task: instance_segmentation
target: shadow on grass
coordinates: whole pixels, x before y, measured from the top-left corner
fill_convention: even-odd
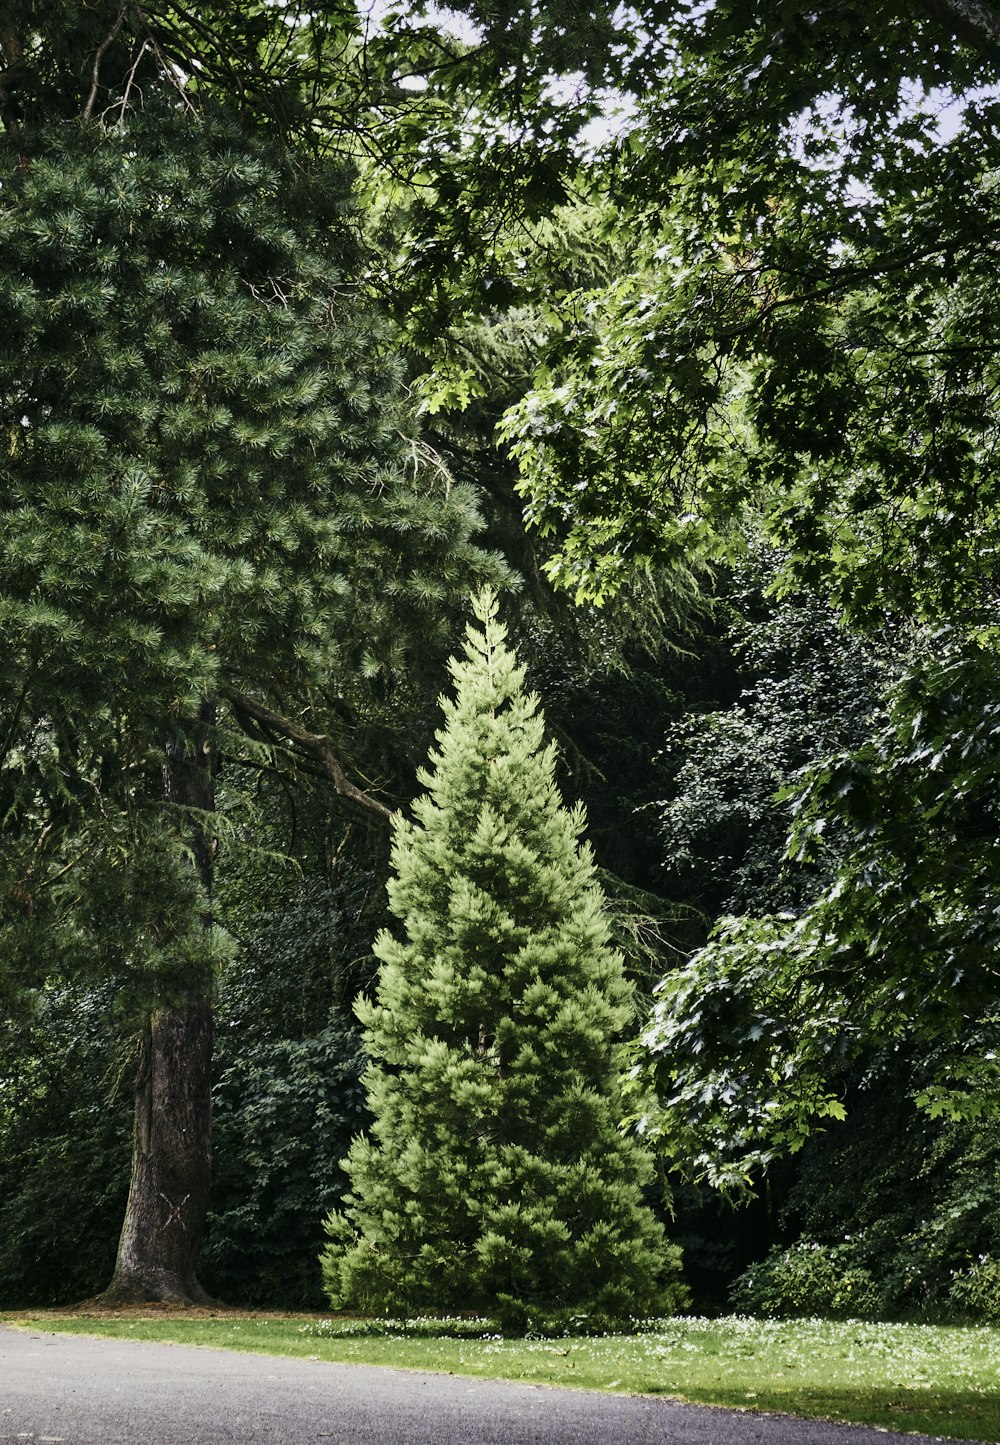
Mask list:
[[[987,1442],[1000,1442],[1000,1388],[991,1395],[979,1390],[945,1390],[898,1387],[889,1390],[821,1389],[790,1385],[785,1391],[761,1387],[750,1399],[747,1392],[716,1388],[712,1390],[687,1389],[682,1398],[693,1402],[766,1412],[824,1417],[835,1421],[878,1426],[893,1430]],[[658,1394],[655,1384],[642,1393]]]

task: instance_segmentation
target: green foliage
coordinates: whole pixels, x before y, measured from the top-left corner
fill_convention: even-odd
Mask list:
[[[227,924],[240,930],[242,947],[237,961],[221,975],[217,1005],[217,1039],[224,1056],[236,1061],[243,1051],[311,1036],[330,1010],[341,959],[342,933],[346,927],[338,892],[319,880],[292,876],[279,888],[258,896],[256,908],[227,913]],[[248,870],[251,887],[256,881],[253,870]]]
[[[341,851],[324,859],[325,834],[334,821],[307,793],[294,799],[298,809],[293,836],[277,804],[282,793],[272,788],[261,797],[253,838],[272,847],[255,855],[238,852],[226,860],[217,901],[241,948],[219,977],[215,1006],[213,1113],[213,1178],[200,1272],[210,1293],[229,1302],[298,1309],[324,1306],[318,1257],[323,1240],[321,1220],[340,1201],[346,1182],[340,1163],[353,1137],[368,1121],[360,1079],[363,1062],[357,1026],[344,1017],[360,983],[369,980],[370,943],[375,924],[383,919],[385,839],[360,836],[347,852],[342,820],[336,834]],[[238,798],[230,782],[225,805],[234,808]]]
[[[773,1253],[741,1277],[732,1291],[732,1303],[738,1311],[770,1318],[798,1317],[851,1318],[878,1317],[881,1293],[870,1273],[855,1262],[856,1254],[850,1245],[823,1247],[815,1243],[801,1242],[779,1253]]]
[[[983,1255],[955,1274],[949,1292],[949,1303],[957,1314],[979,1323],[995,1324],[1000,1322],[1000,1259]]]
[[[602,107],[592,83],[613,52],[598,36],[610,39],[615,31],[608,8],[596,5],[586,18],[578,9],[564,23],[557,7],[477,7],[478,44],[453,36],[448,14],[427,14],[428,6],[397,6],[385,13],[382,34],[373,26],[367,55],[396,78],[404,74],[417,82],[407,93],[397,90],[379,138],[365,146],[374,163],[361,167],[385,216],[386,258],[375,279],[388,299],[411,346],[436,364],[421,391],[428,410],[452,410],[496,393],[496,381],[511,373],[481,346],[484,330],[500,342],[501,360],[512,336],[533,345],[557,316],[538,280],[538,257],[548,258],[551,269],[600,248],[601,217],[580,196],[592,199],[580,168],[581,132]],[[384,166],[385,151],[392,153],[392,167]],[[584,83],[580,71],[593,72]]]
[[[275,131],[295,142],[316,143],[315,127],[323,123],[332,130],[359,125],[370,78],[364,74],[361,52],[361,18],[351,7],[326,7],[319,13],[296,0],[245,0],[237,9],[221,0],[204,0],[195,11],[171,0],[136,11],[108,0],[56,0],[42,8],[33,0],[10,0],[1,38],[6,81],[0,106],[6,127],[30,126],[59,117],[115,123],[164,96],[193,114],[225,107],[250,127]]]
[[[222,972],[216,1008],[213,1177],[203,1270],[211,1291],[222,1299],[298,1309],[323,1306],[317,1254],[322,1242],[320,1219],[340,1199],[345,1181],[338,1162],[367,1117],[359,1077],[362,1065],[357,1029],[332,1013],[341,973],[349,977],[353,939],[340,911],[354,900],[355,883],[342,890],[299,881],[299,897],[284,881],[259,903],[286,898],[287,917],[266,909],[240,919],[243,947]],[[37,997],[33,1014],[5,1034],[0,1089],[0,1149],[5,1187],[0,1205],[0,1304],[61,1304],[95,1295],[108,1279],[128,1185],[127,1159],[134,1049],[129,996],[106,985],[91,991],[47,989]]]
[[[994,1107],[997,1061],[978,1052],[969,1025],[996,1008],[993,730],[996,492],[996,71],[999,32],[993,9],[941,2],[907,11],[849,4],[799,16],[772,2],[652,6],[618,41],[619,80],[639,98],[634,125],[604,160],[618,209],[604,214],[622,264],[609,275],[577,274],[559,295],[572,327],[544,332],[533,391],[508,412],[504,433],[521,463],[529,515],[557,551],[549,573],[573,591],[600,601],[659,564],[679,576],[740,552],[758,526],[778,549],[785,592],[818,594],[902,652],[915,640],[904,619],[915,616],[931,625],[870,739],[843,707],[844,732],[819,725],[824,686],[844,697],[844,671],[800,670],[784,692],[769,671],[734,710],[685,730],[679,792],[665,801],[664,830],[684,888],[701,888],[707,905],[750,911],[667,987],[650,1039],[677,1156],[731,1180],[843,1110],[843,1069],[872,1036],[934,1050],[931,1072],[913,1088],[930,1114],[975,1117]],[[840,754],[775,804],[770,796],[792,770],[831,748]],[[783,819],[795,810],[794,857],[777,860]],[[934,108],[948,106],[945,134],[936,134]]]
[[[226,925],[240,938],[238,958],[220,973],[217,1000],[217,1042],[224,1058],[237,1058],[241,1050],[315,1036],[334,1008],[348,1016],[355,996],[370,984],[372,976],[371,937],[385,921],[384,893],[387,841],[380,836],[368,855],[360,841],[351,854],[339,858],[328,880],[291,866],[289,861],[284,877],[272,866],[266,879],[248,857],[232,860],[220,905],[225,907]]]
[[[754,5],[658,5],[641,30],[622,34],[623,67],[638,99],[630,134],[608,156],[608,174],[635,249],[628,271],[575,298],[577,312],[590,318],[589,341],[539,371],[536,389],[508,417],[507,434],[520,455],[531,518],[562,542],[555,570],[561,581],[599,599],[616,590],[635,567],[708,562],[741,543],[735,520],[746,507],[763,517],[770,537],[786,549],[788,577],[797,585],[821,583],[850,614],[876,622],[887,609],[937,620],[953,609],[987,608],[996,588],[991,537],[998,516],[995,477],[996,291],[994,286],[997,30],[990,6],[975,12],[950,0],[909,12],[851,4],[796,16],[776,0]],[[951,134],[938,134],[935,104],[944,98],[954,106]]]
[[[998,981],[995,919],[998,737],[991,653],[972,642],[943,632],[919,642],[888,693],[884,721],[862,748],[826,759],[789,790],[793,816],[790,855],[824,870],[830,881],[799,912],[722,920],[710,945],[665,981],[646,1042],[665,1109],[660,1126],[676,1157],[720,1182],[738,1183],[737,1159],[765,1163],[774,1150],[797,1149],[815,1122],[842,1115],[839,1079],[845,1063],[876,1043],[907,1041],[925,1051],[929,1069],[914,1094],[928,1114],[976,1118],[995,1107],[997,1068],[995,1048],[984,1048],[974,1025],[995,1015]]]
[[[646,1056],[635,1072],[644,1094],[652,1085],[657,1101],[643,1117],[643,1126],[681,1174],[739,1194],[750,1186],[753,1169],[801,1148],[811,1130],[826,1120],[845,1117],[836,1067],[861,1046],[862,1032],[850,1019],[850,1004],[838,991],[825,989],[821,974],[813,976],[814,936],[795,929],[792,919],[724,919],[707,946],[659,984],[650,1023],[641,1040]]]
[[[0,1061],[0,1151],[3,1185],[0,1195],[0,1301],[4,1307],[59,1304],[90,1297],[105,1284],[114,1263],[114,1247],[128,1189],[129,1108],[120,1088],[121,1075],[129,1069],[130,1055],[126,1031],[108,1025],[112,1004],[108,988],[83,994],[49,990],[36,999],[32,1018],[5,1036]]]
[[[318,684],[346,701],[412,666],[413,647],[433,646],[438,619],[486,560],[470,541],[477,522],[472,496],[460,486],[426,485],[408,465],[397,366],[378,323],[364,311],[351,275],[358,257],[345,213],[349,179],[340,167],[296,165],[288,154],[224,124],[152,110],[113,132],[70,124],[25,133],[0,145],[4,184],[0,310],[8,342],[0,358],[0,386],[11,420],[0,462],[0,615],[5,643],[0,659],[0,803],[5,823],[0,882],[6,905],[0,926],[10,967],[28,969],[32,941],[50,935],[36,966],[44,973],[56,952],[70,965],[88,955],[104,974],[125,963],[151,977],[163,963],[161,941],[177,937],[196,977],[224,950],[200,928],[201,907],[184,854],[190,820],[162,807],[163,749],[203,700],[231,685],[299,711]]]
[[[995,845],[998,828],[995,802],[1000,756],[1000,720],[994,700],[995,663],[992,650],[948,627],[918,639],[909,663],[889,693],[886,722],[863,749],[833,756],[809,778],[796,803],[790,850],[804,859],[821,856],[831,824],[842,823],[851,842],[836,885],[818,904],[817,922],[834,925],[844,946],[845,968],[860,957],[873,984],[882,990],[880,1008],[891,1011],[890,989],[903,986],[900,1004],[908,999],[903,977],[918,949],[922,971],[911,987],[922,991],[922,1017],[929,1032],[946,1032],[959,1012],[990,1010],[997,996],[996,938],[990,905],[996,889]]]
[[[996,1186],[1000,1169],[1000,1131],[996,1122],[932,1120],[918,1113],[907,1094],[930,1069],[926,1059],[909,1065],[899,1053],[892,1052],[870,1063],[854,1093],[847,1123],[809,1141],[780,1213],[784,1243],[746,1270],[735,1284],[731,1298],[736,1307],[764,1314],[814,1313],[836,1308],[872,1317],[990,1322],[993,1318],[994,1260],[1000,1250],[1000,1213]],[[981,1051],[989,1051],[990,1040],[982,1036],[976,1041]]]
[[[826,859],[824,868],[801,866],[787,856],[787,837],[792,818],[790,800],[776,796],[790,786],[805,768],[836,751],[862,744],[870,735],[886,663],[870,643],[845,629],[828,606],[807,592],[777,600],[768,594],[780,561],[754,543],[747,560],[717,580],[720,620],[725,622],[732,658],[719,679],[724,696],[699,701],[667,732],[658,762],[668,771],[669,794],[650,807],[657,812],[663,856],[664,892],[692,900],[711,918],[724,914],[769,913],[801,905],[817,893],[836,856]]]
[[[253,1050],[238,1050],[223,1062],[213,1094],[213,1187],[201,1276],[210,1292],[239,1303],[294,1308],[322,1308],[323,1298],[317,1255],[324,1239],[320,1220],[340,1203],[346,1182],[339,1164],[352,1138],[368,1120],[360,1080],[363,1062],[356,1030],[336,1020],[312,1038],[276,1041]]]
[[[297,681],[344,661],[349,636],[351,663],[375,666],[391,606],[423,608],[446,595],[448,567],[438,549],[468,535],[473,513],[465,493],[423,495],[403,476],[402,419],[393,358],[351,293],[352,246],[342,218],[347,179],[321,170],[314,191],[293,174],[289,159],[221,126],[204,127],[163,115],[112,134],[67,128],[6,148],[4,320],[11,340],[2,385],[13,417],[5,468],[3,617],[19,653],[45,647],[53,681],[111,704],[137,693],[161,710],[213,693],[221,677],[259,678],[278,657]],[[411,571],[420,547],[429,564]]]
[[[544,725],[487,595],[476,606],[484,631],[469,626],[464,658],[451,663],[457,698],[443,701],[446,719],[410,821],[396,824],[389,906],[404,927],[404,940],[384,931],[375,945],[381,968],[375,1002],[358,1005],[373,1063],[365,1077],[374,1122],[370,1136],[356,1140],[347,1162],[352,1192],[342,1213],[330,1215],[323,1269],[331,1303],[370,1309],[478,1309],[498,1312],[515,1328],[537,1315],[587,1314],[610,1318],[677,1301],[676,1258],[639,1194],[652,1169],[641,1149],[620,1131],[613,1040],[631,1018],[630,995],[608,936],[589,853],[578,841],[584,819],[562,807],[554,782],[555,749],[544,745]]]

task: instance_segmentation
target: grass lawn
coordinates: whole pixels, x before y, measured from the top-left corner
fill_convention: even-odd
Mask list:
[[[400,1321],[259,1315],[232,1311],[197,1315],[151,1311],[120,1316],[51,1313],[1,1316],[9,1323],[41,1330],[170,1342],[308,1358],[437,1371],[564,1386],[668,1396],[692,1402],[830,1418],[928,1434],[1000,1442],[1000,1329],[916,1326],[847,1322],[680,1318],[651,1322],[636,1334],[546,1339],[503,1339],[481,1322],[432,1320]]]

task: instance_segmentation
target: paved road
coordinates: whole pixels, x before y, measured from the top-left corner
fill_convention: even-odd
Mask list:
[[[186,1347],[0,1330],[0,1444],[133,1445],[362,1445],[657,1445],[849,1445],[918,1444],[927,1437],[898,1436],[862,1428],[682,1405],[655,1399],[500,1383],[379,1368],[284,1359]]]

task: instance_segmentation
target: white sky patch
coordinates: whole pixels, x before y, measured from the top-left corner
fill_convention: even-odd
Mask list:
[[[596,100],[601,111],[580,130],[576,148],[583,159],[592,157],[605,145],[629,132],[636,124],[638,105],[633,97],[608,89],[588,92],[583,75],[569,75],[550,79],[546,86],[546,94],[556,105],[569,106],[584,100]]]
[[[916,154],[928,152],[946,146],[960,136],[965,126],[965,112],[969,106],[1000,99],[1000,87],[986,87],[960,94],[943,87],[926,90],[917,81],[909,81],[901,87],[899,109],[889,123],[894,145],[900,145]],[[791,153],[797,160],[817,173],[843,178],[845,167],[853,154],[852,137],[858,124],[853,109],[840,94],[831,92],[820,96],[789,125],[787,132]],[[873,191],[860,176],[848,176],[842,195],[849,205],[859,207],[871,204]],[[904,137],[894,133],[897,122],[912,121],[918,117],[924,122],[923,134]]]
[[[579,140],[581,158],[591,157],[608,143],[623,136],[639,124],[639,104],[633,96],[610,90],[586,94],[582,75],[553,76],[547,85],[548,98],[561,106],[571,106],[585,99],[599,101],[600,113],[582,129]],[[955,139],[963,130],[963,113],[969,104],[1000,98],[1000,87],[982,89],[959,96],[941,87],[927,93],[914,82],[903,98],[902,114],[924,110],[928,119],[927,145],[944,145]],[[844,133],[844,155],[853,117],[837,94],[819,97],[793,124],[790,134],[794,152],[804,161],[808,135],[818,127],[831,127]],[[425,10],[421,18],[470,46],[483,43],[483,31],[464,13],[444,4],[431,4]],[[623,35],[622,47],[637,50],[663,43],[644,23],[642,8],[622,0],[615,13],[614,24]],[[389,15],[406,15],[408,7],[404,0],[358,0],[358,10],[368,29],[380,29]],[[688,22],[704,17],[714,8],[714,0],[688,0]],[[426,89],[426,80],[418,75],[405,75],[398,81],[404,89],[418,93]],[[839,169],[835,155],[821,166],[832,171]],[[809,164],[820,164],[814,155]]]
[[[471,45],[480,44],[483,39],[483,33],[466,14],[441,5],[428,5],[424,18],[431,24],[435,25],[457,39]],[[406,7],[393,0],[371,0],[368,4],[361,2],[357,8],[367,27],[374,29],[381,28],[387,16],[405,13]]]
[[[960,96],[941,88],[931,92],[928,100],[938,107],[938,132],[940,141],[944,143],[954,139],[963,129],[963,112],[968,106],[1000,100],[1000,87],[981,87]]]
[[[638,106],[634,97],[608,89],[586,96],[584,77],[578,73],[551,77],[546,87],[547,97],[559,106],[572,106],[585,98],[598,100],[602,112],[581,129],[578,146],[581,158],[591,157],[609,142],[625,134],[635,126]],[[431,4],[426,9],[426,20],[469,46],[483,43],[483,32],[466,15],[447,6]],[[395,0],[371,0],[367,4],[359,3],[359,12],[368,30],[381,28],[389,15],[405,14],[405,7]],[[629,5],[621,4],[616,12],[615,25],[624,34],[632,32],[632,44],[642,29],[641,13]],[[417,93],[426,89],[426,80],[417,74],[399,78],[401,88]]]

